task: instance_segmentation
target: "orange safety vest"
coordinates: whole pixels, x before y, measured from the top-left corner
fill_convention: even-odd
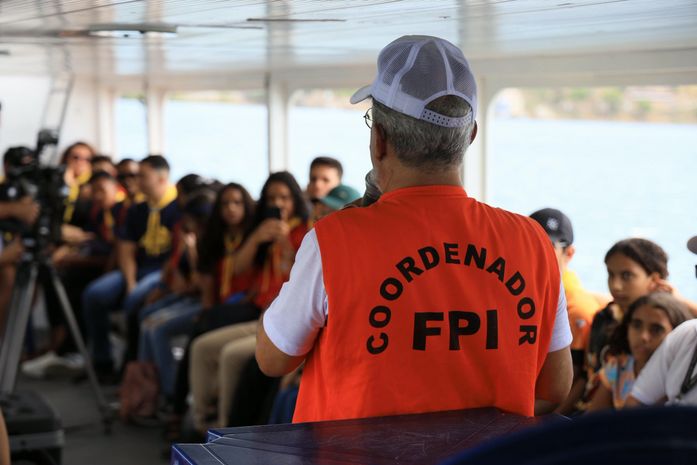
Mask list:
[[[559,298],[560,274],[552,246],[543,229],[532,219],[486,205],[468,197],[460,186],[421,186],[391,191],[370,207],[346,209],[328,216],[315,224],[329,309],[327,321],[307,358],[293,422],[344,419],[492,406],[527,416],[534,415],[535,384],[548,352]]]

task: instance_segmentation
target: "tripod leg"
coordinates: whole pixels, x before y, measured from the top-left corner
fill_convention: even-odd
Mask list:
[[[25,335],[36,287],[38,268],[36,264],[29,262],[22,262],[18,267],[13,290],[9,306],[9,312],[0,349],[0,393],[9,394],[14,391]]]
[[[52,285],[59,300],[61,308],[70,331],[79,351],[84,358],[85,362],[85,369],[90,383],[94,392],[98,407],[102,416],[105,427],[108,431],[113,418],[113,411],[106,401],[100,387],[92,364],[73,311],[65,290],[54,268],[50,265],[46,265],[50,279],[50,283],[45,284]]]

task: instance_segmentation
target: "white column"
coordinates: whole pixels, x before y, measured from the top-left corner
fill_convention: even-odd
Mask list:
[[[481,201],[486,201],[487,195],[487,178],[488,174],[487,165],[487,157],[488,143],[487,139],[488,129],[488,109],[491,98],[491,94],[484,78],[477,79],[478,100],[477,119],[478,131],[475,140],[465,154],[464,171],[464,182],[465,188],[470,196],[474,197]]]
[[[165,92],[162,89],[154,88],[146,88],[146,114],[147,128],[148,150],[148,154],[163,154],[164,144],[163,116]]]
[[[115,131],[115,123],[114,118],[116,93],[112,88],[101,85],[97,80],[96,87],[96,99],[95,99],[97,119],[97,137],[96,141],[100,152],[107,155],[114,156],[116,152]]]
[[[266,81],[267,110],[268,163],[270,172],[285,170],[288,168],[288,109],[289,93],[287,83],[276,79],[272,73],[268,73]]]

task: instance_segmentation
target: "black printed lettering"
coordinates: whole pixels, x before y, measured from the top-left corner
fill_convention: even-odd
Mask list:
[[[459,247],[457,243],[444,243],[445,263],[452,264],[459,264],[460,262],[458,255],[458,247]]]
[[[507,281],[506,281],[505,285],[510,293],[514,296],[518,296],[524,291],[525,287],[525,280],[519,272],[517,272]]]
[[[528,297],[523,297],[518,303],[517,310],[518,316],[522,319],[528,319],[534,316],[536,310],[534,301]]]
[[[490,273],[496,274],[501,282],[504,282],[505,267],[506,263],[502,257],[498,257],[487,269],[486,271]]]
[[[422,263],[425,269],[429,270],[435,267],[439,264],[440,260],[439,254],[435,248],[430,246],[426,246],[426,247],[419,249],[418,252],[421,258]]]
[[[479,269],[483,269],[485,265],[487,254],[487,249],[482,247],[479,251],[473,244],[468,244],[464,260],[465,265],[469,266],[473,260]]]
[[[396,265],[396,267],[404,277],[409,284],[413,279],[413,275],[418,275],[422,274],[424,270],[416,267],[415,260],[410,257],[406,257]]]
[[[383,344],[376,346],[374,345],[375,339],[374,335],[369,337],[366,344],[368,352],[374,355],[380,354],[387,348],[388,344],[388,336],[384,333],[380,333],[379,337]]]
[[[494,310],[487,310],[487,317],[486,340],[486,350],[498,349],[498,321],[497,310],[493,309]]]
[[[519,340],[519,345],[526,343],[533,345],[536,341],[537,331],[537,326],[533,325],[520,325],[520,331],[522,334]]]
[[[467,336],[477,333],[480,328],[481,324],[479,316],[475,313],[462,311],[450,311],[449,316],[450,339],[449,346],[449,350],[460,350],[460,336]],[[461,322],[467,322],[463,327]]]
[[[437,327],[427,327],[429,321],[444,321],[444,314],[441,312],[420,312],[414,314],[413,350],[426,350],[426,340],[427,336],[435,336],[441,334],[441,328]]]
[[[370,313],[369,320],[370,324],[375,328],[382,328],[388,325],[390,321],[391,317],[391,312],[389,308],[384,306],[377,306],[372,309]]]
[[[381,285],[380,289],[380,293],[383,298],[390,301],[394,301],[400,297],[403,291],[403,285],[398,279],[391,277],[384,279]]]

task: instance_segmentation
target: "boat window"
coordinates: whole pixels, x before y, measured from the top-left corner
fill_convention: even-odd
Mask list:
[[[258,196],[268,173],[267,131],[266,124],[267,114],[263,91],[209,91],[205,92],[175,92],[167,94],[164,109],[164,152],[170,162],[174,179],[193,172],[225,183],[234,181],[243,184],[254,197]]]
[[[364,177],[371,168],[369,149],[370,133],[364,122],[363,116],[370,105],[366,103],[355,105],[350,104],[349,99],[355,89],[303,89],[295,92],[291,97],[289,108],[289,169],[297,178],[303,188],[308,182],[310,162],[316,157],[322,155],[334,157],[342,163],[344,170],[343,182],[363,192],[365,184]]]
[[[114,110],[115,159],[128,158],[132,158],[137,160],[142,158],[148,153],[147,136],[147,127],[146,106],[143,94],[131,93],[133,94],[123,94],[116,98]]]
[[[688,298],[697,299],[694,256],[686,248],[686,241],[697,233],[694,214],[697,209],[694,178],[697,171],[697,86],[679,87],[613,87],[591,88],[513,89],[502,90],[492,103],[489,122],[488,203],[526,215],[540,208],[555,207],[566,213],[573,223],[577,253],[570,264],[588,289],[607,292],[604,255],[614,242],[629,237],[642,237],[655,241],[665,249],[669,256],[670,281]]]

